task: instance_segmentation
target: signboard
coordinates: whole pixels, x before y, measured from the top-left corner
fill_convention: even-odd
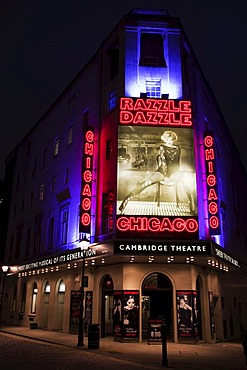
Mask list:
[[[198,217],[196,195],[197,197],[196,187],[194,157],[194,140],[193,136],[191,102],[187,101],[155,99],[120,98],[120,106],[118,136],[118,169],[117,210],[116,232],[118,238],[132,238],[198,239]]]
[[[81,302],[81,290],[71,290],[70,311],[70,319],[69,332],[72,333],[78,333],[79,320],[80,316]],[[93,292],[91,291],[87,291],[83,294],[85,294],[84,315],[83,314],[84,320],[84,325],[85,331],[87,334],[89,325],[92,323],[92,308]]]
[[[90,234],[91,217],[92,201],[92,196],[93,166],[94,142],[94,132],[92,126],[86,130],[84,137],[83,155],[82,164],[81,179],[82,183],[81,188],[80,216],[79,228],[79,232],[86,233]]]
[[[215,247],[214,250],[215,255],[224,261],[228,262],[234,266],[240,268],[241,268],[241,264],[240,261],[232,257],[224,251],[220,249]]]
[[[85,308],[84,306],[85,312],[84,316],[85,318],[85,331],[88,333],[89,326],[92,322],[92,313],[93,295],[93,291],[86,291],[85,296]]]
[[[135,339],[135,340],[139,338],[139,291],[135,290],[119,290],[114,292],[114,301],[113,322],[114,340],[124,339]]]
[[[162,341],[162,319],[149,319],[148,322],[148,344],[161,343]]]
[[[181,340],[185,339],[186,340],[194,340],[198,338],[199,334],[199,324],[200,326],[199,318],[200,314],[199,309],[199,296],[197,291],[188,290],[184,291],[176,291],[177,301],[177,311],[178,333],[178,338]]]
[[[70,307],[70,317],[69,332],[72,333],[77,333],[78,331],[79,319],[80,315],[81,301],[81,294],[80,290],[71,290]]]
[[[32,269],[35,269],[51,267],[66,263],[74,262],[80,260],[84,258],[88,258],[92,257],[97,256],[97,250],[92,248],[89,249],[84,251],[79,248],[76,249],[72,249],[60,254],[54,256],[50,256],[44,259],[41,259],[34,261],[18,266],[18,272],[25,271]]]
[[[133,255],[150,255],[151,252],[154,255],[186,255],[190,254],[197,255],[211,255],[211,242],[207,241],[182,241],[184,242],[176,241],[168,241],[159,243],[155,241],[145,242],[136,240],[134,241],[119,240],[114,242],[114,254]]]
[[[214,146],[214,140],[213,136],[211,132],[206,132],[204,136],[204,147],[205,157],[206,171],[207,181],[206,179],[207,187],[208,214],[209,218],[209,227],[211,235],[220,235],[220,215],[219,211],[218,190],[218,181],[216,173],[216,165],[215,156],[216,154]]]

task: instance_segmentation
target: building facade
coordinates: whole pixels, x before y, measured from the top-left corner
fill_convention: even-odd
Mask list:
[[[169,340],[187,342],[228,340],[239,338],[241,327],[246,325],[247,292],[246,261],[246,175],[237,150],[211,89],[203,74],[178,18],[170,17],[166,10],[149,10],[133,9],[119,23],[102,43],[98,51],[13,151],[6,161],[7,168],[11,168],[13,181],[8,187],[12,190],[8,225],[5,263],[8,267],[3,308],[3,320],[7,323],[27,326],[32,322],[45,329],[74,333],[78,331],[81,297],[80,288],[83,280],[85,294],[83,307],[86,331],[90,323],[99,323],[101,336],[110,335],[116,340],[157,342],[161,340],[160,333],[161,324],[165,319]],[[84,251],[81,247],[84,238],[89,239],[89,248]]]

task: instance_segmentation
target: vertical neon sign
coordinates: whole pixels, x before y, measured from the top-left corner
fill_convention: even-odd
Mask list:
[[[92,171],[93,165],[94,143],[94,134],[93,129],[91,126],[90,129],[87,129],[84,136],[83,156],[82,167],[82,181],[81,192],[80,213],[80,217],[79,232],[86,233],[90,233],[91,218],[92,198],[92,182],[93,178]]]
[[[218,196],[217,181],[215,159],[214,139],[211,133],[207,132],[204,137],[204,143],[205,161],[206,165],[207,185],[207,191],[208,209],[209,223],[210,235],[220,235],[220,218],[219,211]]]

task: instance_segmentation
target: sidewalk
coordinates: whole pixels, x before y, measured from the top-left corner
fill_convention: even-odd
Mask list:
[[[129,343],[115,342],[112,337],[100,338],[100,349],[88,349],[87,337],[85,336],[84,347],[77,347],[77,335],[39,329],[29,329],[29,327],[11,326],[2,326],[0,331],[24,337],[61,345],[68,346],[77,350],[87,351],[99,355],[116,358],[120,360],[126,360],[150,367],[150,369],[167,368],[166,366],[162,365],[162,344],[149,345],[145,342],[141,343]],[[246,370],[245,359],[243,352],[242,346],[240,342],[224,342],[212,344],[203,343],[197,344],[184,344],[168,342],[167,347],[168,368],[178,370],[225,370],[229,369],[234,370]]]

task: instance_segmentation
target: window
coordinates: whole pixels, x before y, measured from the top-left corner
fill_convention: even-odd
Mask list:
[[[44,293],[49,294],[51,289],[50,284],[49,282],[46,282],[45,289],[44,288]]]
[[[34,205],[33,204],[33,201],[34,195],[35,194],[31,193],[30,198],[30,206]]]
[[[31,314],[35,314],[36,312],[37,295],[38,292],[37,285],[35,282],[33,285],[32,295],[31,304]]]
[[[50,217],[48,221],[48,228],[47,245],[47,249],[52,249],[53,245],[53,241],[54,227],[54,217]]]
[[[76,100],[75,95],[74,93],[69,99],[68,103],[69,107],[69,109],[70,109],[75,106],[75,98]]]
[[[17,227],[15,249],[15,259],[18,259],[20,256],[21,247],[22,239],[23,227],[24,225],[22,224]]]
[[[144,33],[142,34],[141,35],[141,47],[140,62],[140,66],[155,67],[166,67],[166,65],[164,57],[163,38],[161,34]]]
[[[11,261],[13,257],[12,254],[12,252],[14,248],[14,236],[11,236],[10,239],[9,247],[10,246],[8,250],[8,261]]]
[[[70,169],[71,168],[67,167],[65,169],[65,174],[64,183],[67,184],[68,184],[69,181]]]
[[[89,111],[88,109],[84,111],[83,114],[82,130],[84,133],[84,129],[85,131],[87,124],[88,126],[89,120]]]
[[[35,158],[34,161],[33,166],[32,177],[34,177],[36,173],[37,163],[37,158]]]
[[[51,190],[51,192],[54,193],[55,191],[56,179],[54,176],[52,179]]]
[[[12,300],[11,307],[11,311],[14,312],[16,311],[17,297],[17,287],[15,284],[14,288]]]
[[[53,153],[54,157],[58,155],[59,151],[59,138],[57,137],[54,142],[54,149]]]
[[[161,96],[161,79],[154,79],[148,80],[147,78],[146,83],[146,96],[149,98],[160,98]]]
[[[35,223],[34,240],[34,251],[35,253],[40,252],[41,248],[41,244],[42,226],[42,221],[43,223],[42,215],[40,215],[35,218]]]
[[[24,182],[26,182],[28,175],[29,168],[27,165],[25,168],[24,178]]]
[[[109,53],[110,65],[110,79],[112,79],[118,74],[119,66],[119,51],[118,44],[117,46],[111,49],[110,49]]]
[[[67,136],[67,145],[71,145],[73,140],[73,125],[70,125],[68,129]]]
[[[23,313],[25,312],[26,296],[27,287],[26,289],[26,283],[24,283],[22,291],[21,302],[20,312]]]
[[[61,210],[61,225],[60,240],[60,244],[62,244],[62,245],[67,243],[68,231],[68,215],[69,213],[68,208]]]
[[[40,187],[40,189],[39,200],[43,200],[44,198],[44,188],[45,190],[43,183]]]
[[[43,152],[43,163],[42,163],[44,167],[46,165],[47,155],[47,148],[45,148]]]
[[[26,146],[26,156],[29,156],[31,147],[31,143],[29,142]]]
[[[108,105],[109,111],[113,110],[116,107],[117,103],[117,99],[116,90],[114,90],[109,93],[109,98]]]
[[[31,239],[31,228],[28,228],[27,230],[26,243],[26,247],[25,256],[29,256],[30,251]]]
[[[65,285],[64,281],[62,280],[61,280],[58,288],[58,292],[61,293],[65,293],[66,288]]]
[[[17,178],[16,191],[16,193],[19,189],[20,185],[20,174],[18,174]]]

